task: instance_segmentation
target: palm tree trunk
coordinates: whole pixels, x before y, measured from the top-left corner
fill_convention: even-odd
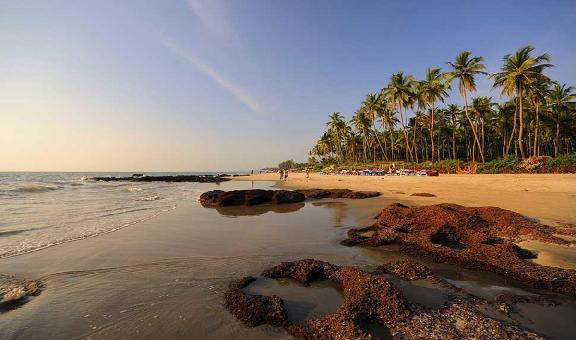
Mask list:
[[[522,159],[525,159],[525,152],[523,142],[523,129],[524,125],[523,120],[523,111],[522,92],[522,88],[520,87],[518,93],[519,91],[519,124],[518,143],[518,147],[519,147]]]
[[[511,145],[515,138],[514,137],[516,132],[517,118],[517,114],[518,110],[517,106],[516,106],[514,114],[513,127],[506,149],[506,154],[509,154]]]
[[[557,114],[556,125],[556,132],[554,150],[555,157],[558,157],[559,155],[559,150],[560,144],[559,146],[560,140],[560,113],[558,110]]]
[[[384,154],[384,149],[380,140],[378,136],[378,132],[376,128],[375,120],[375,116],[373,113],[372,118],[373,131],[375,135],[375,138],[380,147],[383,154]]]
[[[480,150],[480,154],[482,162],[484,162],[484,157],[483,153],[481,149],[481,145],[479,140],[475,126],[470,118],[468,111],[467,98],[466,90],[464,90],[463,95],[465,104],[464,106],[465,110],[465,114],[469,123],[471,127],[475,142],[479,148]],[[475,162],[475,152],[473,152],[472,155],[472,161]]]
[[[401,117],[400,121],[402,126],[405,139],[405,146],[406,152],[405,156],[407,160],[412,160],[413,158],[411,149],[409,145],[409,139],[405,124],[404,123],[404,114],[400,105],[398,105],[399,110]]]
[[[537,101],[535,104],[535,116],[536,114],[535,121],[536,121],[534,131],[533,151],[533,156],[535,157],[539,156],[538,134],[539,132],[539,105]]]
[[[434,162],[434,153],[435,149],[434,140],[433,135],[434,137],[434,116],[435,106],[433,102],[431,105],[431,125],[430,129],[431,149],[431,161]]]

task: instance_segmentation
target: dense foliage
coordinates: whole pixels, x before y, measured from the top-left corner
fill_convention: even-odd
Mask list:
[[[467,51],[458,54],[454,61],[447,63],[451,69],[443,73],[439,68],[431,68],[426,71],[425,79],[419,81],[401,72],[392,75],[388,84],[378,92],[369,94],[349,121],[339,111],[330,115],[326,130],[309,153],[311,162],[345,164],[390,161],[404,161],[416,163],[425,161],[454,160],[485,163],[477,169],[482,172],[501,171],[515,167],[511,164],[524,159],[545,156],[555,156],[557,160],[547,162],[553,168],[557,162],[573,162],[574,156],[560,156],[574,153],[576,141],[576,93],[574,88],[553,81],[544,73],[551,66],[549,54],[534,55],[534,47],[528,46],[503,57],[503,64],[500,71],[492,74],[486,73],[482,57],[478,57]],[[491,97],[473,97],[476,90],[476,78],[486,76],[508,101],[496,103]],[[451,87],[456,85],[464,105],[446,104]]]

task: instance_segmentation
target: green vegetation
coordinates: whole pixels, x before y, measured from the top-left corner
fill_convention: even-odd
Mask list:
[[[448,63],[449,69],[445,72],[438,68],[428,68],[422,81],[402,72],[394,73],[386,86],[374,93],[368,94],[349,121],[340,111],[330,114],[326,130],[309,153],[315,168],[325,167],[330,164],[362,167],[389,162],[417,165],[421,168],[435,167],[452,171],[465,167],[485,173],[506,172],[567,171],[574,168],[573,155],[576,149],[576,93],[574,88],[551,80],[544,72],[552,66],[549,54],[535,55],[533,46],[519,48],[515,53],[504,56],[501,68],[493,74],[486,72],[482,57],[467,51],[459,53],[454,60]],[[476,91],[476,79],[487,75],[506,100],[496,103],[492,97],[473,96]],[[457,85],[457,91],[463,102],[463,107],[449,102],[449,89]],[[551,160],[548,156],[557,157]]]

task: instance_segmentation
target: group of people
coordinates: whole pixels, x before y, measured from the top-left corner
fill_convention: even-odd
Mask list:
[[[286,181],[288,177],[288,170],[280,169],[279,172],[280,176],[280,180],[282,181]]]
[[[286,181],[288,177],[289,170],[285,169],[281,169],[277,172],[279,172],[281,182],[282,181]],[[306,168],[305,171],[305,175],[307,179],[310,178],[310,172],[308,168]]]

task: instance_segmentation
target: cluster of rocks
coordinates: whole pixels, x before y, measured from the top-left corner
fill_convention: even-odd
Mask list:
[[[247,206],[251,206],[268,203],[277,204],[298,203],[308,199],[335,198],[342,198],[361,199],[379,196],[381,194],[377,192],[354,191],[346,189],[321,189],[289,190],[273,190],[251,189],[249,190],[234,190],[230,191],[214,190],[203,193],[200,197],[200,203],[205,207]]]
[[[0,274],[0,311],[7,309],[9,309],[14,306],[25,302],[28,297],[38,295],[41,289],[41,284],[39,281],[22,279],[8,275]]]
[[[210,183],[218,183],[223,182],[231,180],[225,176],[228,175],[184,175],[162,176],[146,176],[139,174],[133,174],[135,175],[124,177],[92,177],[91,180],[100,181],[118,181],[141,182],[187,182]]]
[[[471,268],[502,274],[535,288],[549,290],[570,295],[576,295],[576,270],[543,266],[526,260],[538,256],[514,244],[524,238],[557,244],[566,245],[576,243],[557,236],[559,234],[574,236],[575,231],[564,228],[557,228],[536,222],[514,212],[494,207],[468,207],[452,204],[442,204],[418,207],[410,207],[400,204],[392,204],[384,209],[377,217],[377,221],[371,226],[364,228],[355,228],[348,231],[348,238],[340,243],[347,246],[361,245],[376,246],[387,244],[399,244],[401,252],[412,255],[426,257],[438,262],[448,262]]]
[[[380,196],[380,193],[375,191],[355,191],[348,189],[301,189],[296,191],[304,194],[306,198],[311,199],[337,198],[359,199],[363,199],[375,197]]]
[[[443,339],[466,338],[537,339],[541,337],[515,325],[504,323],[486,316],[480,309],[480,305],[487,302],[460,292],[457,288],[437,277],[424,266],[410,261],[405,261],[385,264],[375,272],[369,273],[350,267],[342,267],[318,260],[309,259],[292,262],[284,262],[277,266],[265,270],[261,275],[268,278],[289,278],[306,286],[316,280],[331,280],[341,287],[345,302],[333,313],[316,319],[310,319],[300,323],[294,323],[289,319],[282,299],[276,296],[249,295],[243,289],[257,278],[247,277],[231,283],[225,294],[225,306],[235,317],[248,326],[252,327],[264,324],[282,327],[292,336],[302,339],[372,339],[376,337],[363,326],[367,323],[376,324],[388,331],[391,337],[396,339],[415,338],[426,338]],[[404,280],[423,279],[439,282],[452,291],[450,301],[440,309],[428,309],[409,303],[392,281],[385,276],[383,271]]]
[[[274,190],[252,189],[250,190],[236,190],[230,191],[214,190],[203,193],[200,197],[200,202],[203,207],[215,207],[238,206],[245,205],[250,206],[268,203],[279,204],[303,202],[306,198],[303,194],[295,191],[283,190]]]

